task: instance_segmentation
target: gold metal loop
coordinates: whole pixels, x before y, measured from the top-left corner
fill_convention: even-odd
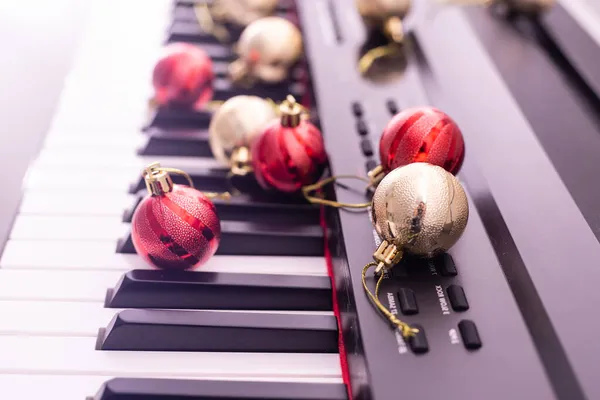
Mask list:
[[[373,306],[385,316],[392,324],[395,328],[399,329],[403,337],[407,339],[419,332],[419,330],[400,320],[385,307],[379,300],[379,295],[381,284],[384,278],[384,273],[380,274],[376,284],[374,293],[370,290],[367,284],[367,274],[370,269],[377,266],[378,262],[370,262],[362,269],[362,281],[363,287],[369,298]]]
[[[223,43],[227,43],[230,41],[230,37],[229,33],[226,28],[221,25],[216,24],[213,18],[208,2],[205,0],[198,3],[193,7],[196,18],[202,30],[216,37],[219,41]]]
[[[364,209],[368,208],[371,204],[370,202],[364,203],[355,203],[357,204],[339,202],[331,200],[324,199],[311,195],[311,193],[322,188],[328,184],[333,183],[340,179],[358,179],[370,185],[370,181],[367,179],[359,176],[351,175],[339,175],[337,176],[333,176],[322,180],[314,184],[309,185],[302,187],[302,192],[305,198],[312,204],[319,204],[339,208]]]
[[[393,55],[401,51],[401,46],[398,44],[393,42],[386,45],[377,47],[370,50],[364,55],[360,59],[358,63],[358,67],[359,71],[362,75],[365,75],[377,60],[384,57]]]
[[[192,179],[189,174],[188,174],[184,171],[178,169],[172,168],[162,167],[158,166],[160,167],[155,168],[155,170],[160,172],[160,171],[184,176],[188,182],[190,187],[194,189],[194,185]]]

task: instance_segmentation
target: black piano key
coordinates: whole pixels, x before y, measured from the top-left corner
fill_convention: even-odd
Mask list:
[[[106,329],[100,329],[97,344],[97,350],[160,351],[176,351],[290,353],[338,353],[337,321],[333,315],[199,311],[151,310],[134,309],[121,311],[115,316]]]
[[[221,240],[216,255],[250,255],[273,256],[324,256],[323,232],[320,226],[297,226],[283,227],[265,224],[258,224],[236,221],[221,221]],[[125,237],[119,239],[117,245],[117,253],[135,253],[130,231]]]
[[[183,42],[219,44],[219,40],[213,35],[203,31],[195,20],[180,20],[175,20],[171,26],[168,33],[168,42]],[[186,17],[192,17],[195,19],[195,15],[193,9],[188,7],[177,7],[176,12],[179,18]]]
[[[260,199],[254,199],[245,195],[236,195],[227,200],[215,198],[211,200],[217,208],[217,212],[221,220],[234,221],[242,221],[258,223],[269,223],[285,225],[318,225],[320,221],[320,209],[310,204],[296,204],[278,203],[275,198],[274,201],[267,201]],[[147,195],[147,190],[143,189],[137,192],[131,205],[124,210],[123,215],[123,222],[131,222],[133,214],[143,197]]]
[[[149,119],[149,123],[145,130],[147,131],[154,128],[159,128],[176,129],[180,128],[195,129],[207,129],[210,123],[212,113],[208,111],[193,111],[185,107],[167,106],[162,106],[156,108],[152,113]]]
[[[172,18],[174,22],[184,21],[187,22],[193,22],[197,24],[197,19],[196,14],[192,6],[184,5],[175,5],[172,11]]]
[[[303,96],[304,90],[301,85],[292,83],[290,80],[275,84],[270,84],[262,83],[249,88],[237,87],[228,80],[222,79],[215,79],[213,87],[214,87],[214,100],[221,101],[225,101],[230,98],[237,95],[252,95],[264,98],[269,98],[276,102],[281,102],[290,94],[299,99]]]
[[[306,276],[258,274],[222,273],[195,271],[149,270],[134,270],[124,274],[114,289],[108,289],[105,304],[106,308],[148,308],[234,310],[279,310],[302,311],[332,311],[331,283],[328,276]]]
[[[175,0],[174,4],[175,7],[180,6],[185,6],[190,7],[197,4],[205,4],[212,5],[214,0]],[[293,0],[279,0],[276,8],[276,12],[286,12],[290,11],[293,7]]]
[[[205,157],[213,157],[208,138],[208,131],[204,130],[184,129],[168,130],[156,128],[151,128],[146,131],[148,139],[136,152],[140,155],[180,156]]]
[[[347,390],[345,385],[341,383],[315,383],[226,381],[174,379],[125,378],[115,378],[104,383],[96,396],[86,400],[215,400],[219,399],[236,400],[347,400]]]
[[[230,184],[227,176],[229,170],[209,169],[194,172],[189,174],[196,188],[202,191],[209,192],[226,192],[231,190]],[[144,179],[140,176],[135,182],[130,185],[129,192],[130,194],[134,194],[146,187]],[[189,184],[185,177],[173,174],[171,176],[174,183],[187,185]]]

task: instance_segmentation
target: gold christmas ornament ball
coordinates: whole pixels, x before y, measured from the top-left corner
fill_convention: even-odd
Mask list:
[[[259,19],[272,15],[275,11],[280,0],[216,0],[213,4],[213,11],[219,19],[228,21],[241,26],[246,26]]]
[[[467,224],[469,212],[468,200],[461,184],[453,175],[440,167],[425,163],[414,163],[396,169],[387,174],[377,187],[372,200],[371,216],[374,227],[381,239],[397,246],[399,249],[418,256],[431,256],[448,250],[459,240]]]
[[[537,14],[542,13],[550,9],[556,2],[556,0],[504,0],[502,1],[512,9],[521,13],[528,14]]]
[[[255,96],[240,95],[230,98],[219,107],[212,117],[209,127],[209,143],[214,157],[225,165],[231,166],[231,158],[233,150],[239,147],[249,147],[256,137],[261,133],[263,128],[274,119],[278,118],[277,111],[273,104],[262,98]]]
[[[277,83],[287,78],[289,68],[298,61],[302,54],[303,43],[300,31],[294,24],[284,18],[272,16],[260,19],[253,22],[244,29],[236,46],[239,59],[234,62],[230,70],[234,80],[238,79],[238,75],[249,75],[266,83]]]
[[[378,24],[390,18],[397,17],[402,19],[407,15],[411,8],[411,0],[356,0],[356,6],[361,16],[369,23]]]

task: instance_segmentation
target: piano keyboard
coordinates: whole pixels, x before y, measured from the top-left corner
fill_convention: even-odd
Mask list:
[[[332,312],[330,284],[322,251],[323,238],[316,218],[304,227],[286,226],[285,221],[270,231],[297,231],[297,236],[315,235],[321,249],[308,256],[235,254],[232,243],[230,254],[214,256],[201,270],[206,274],[240,275],[223,282],[176,282],[163,294],[128,292],[122,278],[129,270],[146,270],[148,266],[137,254],[117,252],[117,242],[128,235],[129,223],[123,220],[124,211],[135,206],[136,192],[129,189],[145,165],[156,160],[195,175],[221,168],[213,158],[137,155],[136,150],[149,139],[140,129],[148,120],[147,102],[151,94],[150,73],[172,20],[173,0],[90,1],[90,19],[66,83],[54,119],[38,157],[32,164],[25,180],[22,201],[0,261],[0,397],[27,400],[43,398],[81,400],[94,395],[106,381],[115,387],[124,382],[128,394],[157,395],[170,387],[185,388],[185,382],[173,387],[173,379],[205,380],[203,385],[189,386],[187,394],[200,396],[215,385],[233,394],[249,389],[259,397],[272,398],[284,388],[294,389],[288,399],[345,399],[337,345],[337,326]],[[236,221],[223,221],[225,235],[249,234],[243,214],[231,212]],[[210,290],[209,284],[222,289],[208,293],[223,300],[178,296],[178,290]],[[150,277],[130,276],[129,285],[161,285],[149,269]],[[130,398],[117,396],[105,388],[97,400]],[[223,52],[224,47],[211,43],[212,52]],[[197,309],[208,304],[213,311]],[[137,307],[154,302],[146,310]],[[137,378],[122,381],[112,378]],[[185,311],[172,308],[179,304]]]

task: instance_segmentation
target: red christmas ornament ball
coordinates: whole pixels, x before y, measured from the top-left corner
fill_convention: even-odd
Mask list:
[[[327,158],[321,132],[318,128],[308,121],[302,119],[296,127],[284,127],[279,120],[275,120],[266,127],[263,132],[253,144],[251,154],[253,170],[258,183],[265,189],[273,189],[283,192],[291,193],[299,191],[303,186],[316,182],[322,174]]]
[[[221,231],[220,222],[214,204],[201,192],[188,186],[174,185],[172,192],[156,196],[147,196],[138,206],[132,218],[132,240],[137,253],[150,263],[160,268],[182,270],[191,268],[205,263],[216,251],[220,241]]]
[[[435,108],[429,107],[420,107],[407,109],[395,115],[385,128],[381,137],[379,147],[382,168],[387,173],[398,167],[417,162],[424,162],[442,167],[452,174],[457,174],[463,162],[465,150],[463,136],[457,124],[445,113]]]
[[[173,43],[165,47],[165,53],[156,64],[153,73],[153,84],[155,91],[155,101],[161,105],[175,105],[198,109],[205,105],[213,96],[212,84],[214,79],[214,73],[211,59],[202,49],[194,45],[183,43]]]

